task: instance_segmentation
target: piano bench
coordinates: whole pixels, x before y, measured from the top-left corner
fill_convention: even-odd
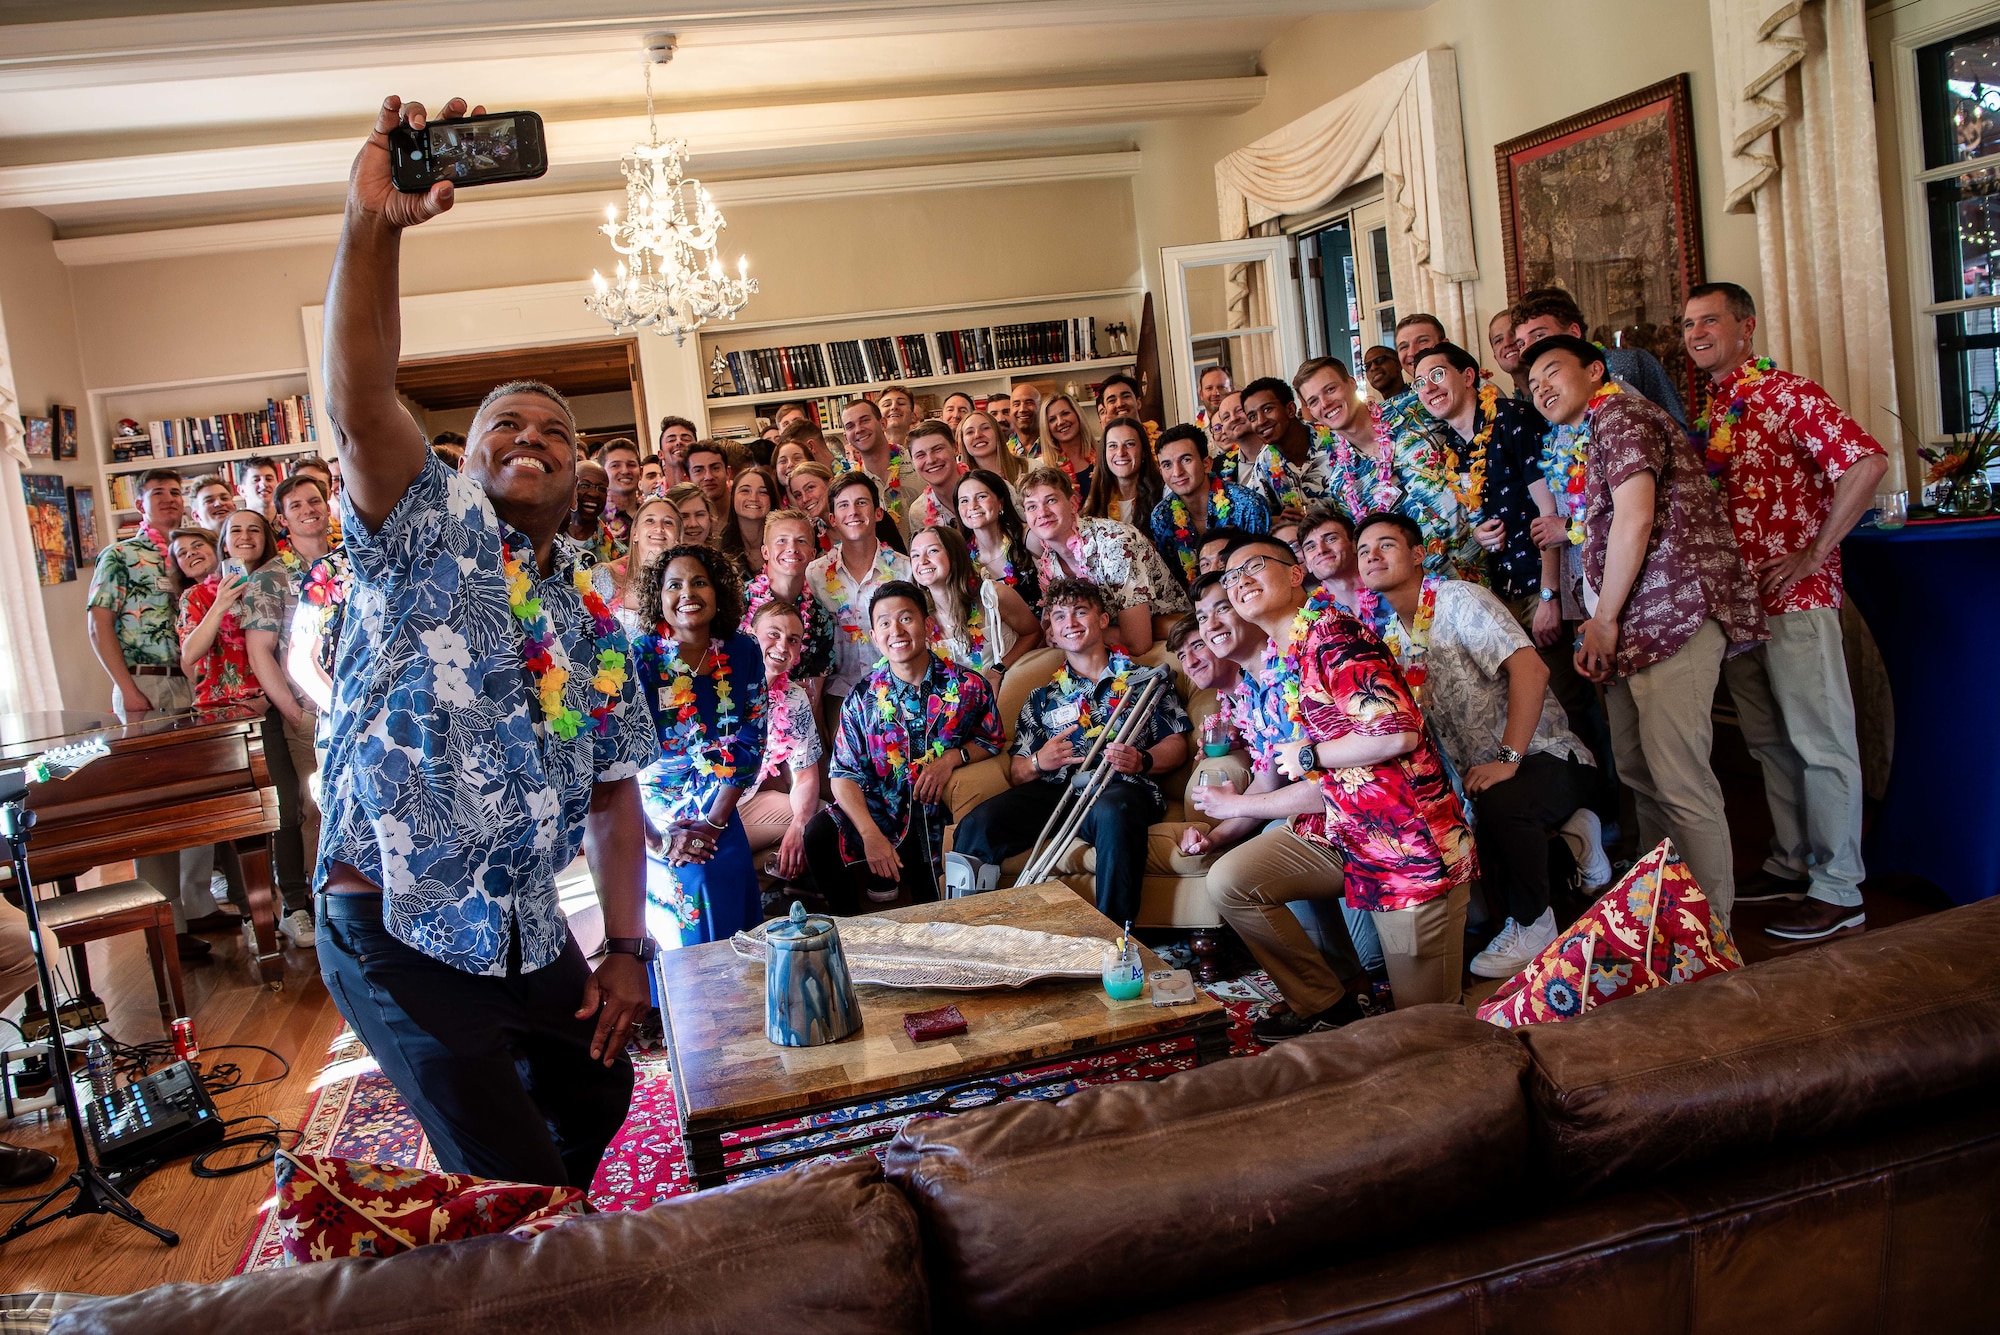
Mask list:
[[[186,1014],[181,969],[175,937],[173,907],[165,895],[146,880],[131,879],[96,888],[37,898],[37,910],[42,926],[53,935],[58,945],[65,949],[134,931],[144,931],[163,1016],[169,1022]]]

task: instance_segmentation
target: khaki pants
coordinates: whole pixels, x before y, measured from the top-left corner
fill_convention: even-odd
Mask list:
[[[183,931],[187,920],[214,914],[219,907],[210,889],[215,859],[212,844],[172,853],[153,855],[135,860],[135,875],[161,891],[173,902],[176,932]],[[147,675],[133,678],[155,709],[166,712],[187,710],[192,704],[192,688],[186,677]]]
[[[1371,912],[1379,938],[1396,1008],[1432,1003],[1458,1003],[1462,997],[1464,934],[1470,894],[1470,883],[1460,883],[1444,895],[1408,909]]]
[[[757,792],[738,803],[737,813],[743,824],[753,854],[758,854],[779,844],[793,821],[789,792],[766,790]]]
[[[1713,701],[1727,642],[1719,622],[1710,618],[1674,656],[1610,684],[1606,698],[1619,777],[1635,794],[1642,855],[1670,836],[1688,869],[1726,926],[1733,906],[1734,888],[1731,844],[1721,789],[1710,764]]]
[[[1338,912],[1319,915],[1336,959],[1330,964],[1288,905],[1297,899],[1330,900],[1336,910],[1342,888],[1341,862],[1332,849],[1303,840],[1284,827],[1267,829],[1226,852],[1211,865],[1207,883],[1223,919],[1236,930],[1293,1010],[1301,1016],[1315,1015],[1340,1001],[1345,992],[1342,980],[1359,974],[1362,969]]]
[[[4,1009],[37,983],[36,968],[26,919],[22,911],[0,899],[0,1009]],[[45,929],[42,933],[43,948],[53,967],[61,963],[59,949],[52,933]]]
[[[1774,831],[1771,854],[1763,867],[1772,874],[1810,881],[1810,897],[1837,905],[1860,906],[1864,872],[1861,851],[1863,785],[1852,695],[1847,674],[1838,609],[1828,607],[1770,617],[1771,641],[1725,662],[1724,671],[1747,745],[1761,765]]]

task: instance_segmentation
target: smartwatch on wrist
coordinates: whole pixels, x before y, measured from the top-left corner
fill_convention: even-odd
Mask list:
[[[603,954],[625,954],[635,956],[643,965],[652,963],[658,952],[658,942],[649,935],[635,938],[622,938],[608,937],[604,939]]]
[[[1141,748],[1139,773],[1148,774],[1152,772],[1155,764],[1154,758],[1150,750]]]
[[[960,766],[969,765],[971,762],[967,746],[962,745],[957,748],[957,754]]]

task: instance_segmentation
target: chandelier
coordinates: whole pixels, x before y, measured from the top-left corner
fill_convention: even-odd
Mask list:
[[[747,276],[747,257],[740,257],[735,275],[727,274],[715,248],[726,221],[701,182],[682,176],[688,153],[686,141],[677,137],[661,143],[655,122],[649,59],[645,79],[649,142],[634,146],[620,161],[628,198],[622,222],[615,205],[606,206],[607,221],[600,227],[619,256],[613,281],[593,270],[594,294],[584,300],[587,308],[619,331],[647,327],[684,345],[686,335],[712,319],[732,319],[758,289],[758,281]],[[673,49],[669,38],[662,58],[670,59]]]

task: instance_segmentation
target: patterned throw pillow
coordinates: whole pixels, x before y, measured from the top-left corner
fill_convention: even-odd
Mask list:
[[[1553,943],[1478,1008],[1477,1017],[1504,1028],[1569,1019],[1616,998],[1741,967],[1742,957],[1671,843],[1664,839]]]
[[[287,1265],[348,1256],[383,1257],[431,1243],[504,1233],[523,1238],[591,1211],[586,1192],[581,1189],[492,1181],[468,1175],[435,1174],[399,1166],[367,1164],[339,1158],[279,1151],[275,1163],[279,1233]]]

